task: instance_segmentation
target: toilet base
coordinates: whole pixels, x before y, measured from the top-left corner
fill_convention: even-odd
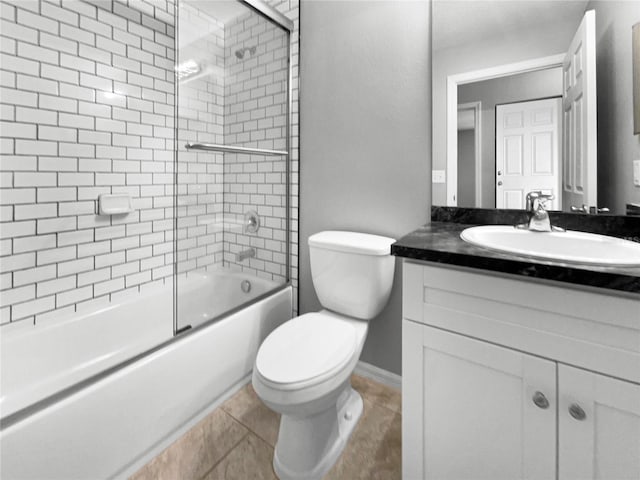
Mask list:
[[[355,391],[347,380],[338,397],[336,402],[328,409],[311,416],[299,417],[282,414],[277,444],[275,448],[273,466],[275,472],[280,480],[313,480],[320,479],[332,468],[344,449],[363,411],[363,400],[359,393]]]

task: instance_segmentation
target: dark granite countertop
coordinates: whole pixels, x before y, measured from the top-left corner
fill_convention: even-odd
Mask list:
[[[457,223],[449,221],[432,221],[432,223],[419,228],[400,239],[391,246],[391,254],[406,258],[496,272],[525,276],[531,278],[563,282],[584,287],[593,287],[640,295],[640,267],[611,267],[583,265],[535,259],[491,250],[471,245],[460,238],[460,234],[465,228],[484,223]]]

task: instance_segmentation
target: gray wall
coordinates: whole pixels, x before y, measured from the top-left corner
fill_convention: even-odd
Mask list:
[[[301,6],[301,75],[300,236],[300,313],[318,310],[320,306],[311,282],[307,239],[312,233],[328,229],[345,229],[379,234],[398,238],[427,222],[430,205],[430,43],[429,5],[426,1],[416,2],[377,1],[363,2],[334,2],[302,1]],[[361,360],[395,373],[401,372],[401,268],[398,259],[393,292],[385,310],[371,324]]]
[[[633,185],[632,168],[632,161],[640,159],[640,135],[633,135],[632,52],[632,25],[640,21],[640,2],[636,0],[632,1],[591,1],[587,8],[596,10],[596,37],[598,108],[598,205],[608,207],[617,213],[624,213],[626,203],[640,203],[640,188]]]
[[[557,96],[562,96],[562,69],[559,67],[550,69],[541,70],[462,85],[458,86],[458,104],[481,101],[481,144],[482,182],[481,205],[475,205],[475,198],[471,198],[471,203],[459,192],[458,205],[465,207],[481,206],[483,208],[495,208],[495,113],[495,105],[524,101],[534,100]],[[459,167],[459,188],[464,180],[465,175]],[[471,166],[470,176],[475,177],[475,166]]]

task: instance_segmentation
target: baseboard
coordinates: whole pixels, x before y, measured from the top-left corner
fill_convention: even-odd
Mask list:
[[[401,390],[402,382],[402,377],[399,375],[380,368],[362,361],[359,361],[355,368],[354,373],[373,380],[395,389],[397,390]]]

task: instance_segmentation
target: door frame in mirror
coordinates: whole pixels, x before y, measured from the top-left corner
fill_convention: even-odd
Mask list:
[[[562,66],[566,53],[559,54],[481,69],[447,76],[447,130],[446,177],[446,206],[457,206],[457,122],[458,100],[458,86],[474,82],[488,80],[496,78]]]
[[[481,110],[482,106],[480,101],[458,104],[458,120],[457,131],[459,132],[461,128],[460,115],[460,111],[470,111],[473,115],[474,147],[475,182],[475,201],[476,205],[481,205],[481,199],[482,173],[481,166],[482,150],[481,135],[482,124],[481,115]],[[456,178],[457,176],[457,162],[456,164]]]

